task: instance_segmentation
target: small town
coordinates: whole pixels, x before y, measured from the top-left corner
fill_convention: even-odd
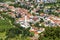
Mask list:
[[[0,40],[60,40],[60,0],[0,0]]]

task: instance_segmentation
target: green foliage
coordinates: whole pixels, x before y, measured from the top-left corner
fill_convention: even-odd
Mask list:
[[[57,2],[60,2],[60,0],[57,0]]]
[[[4,20],[0,19],[0,32],[6,31],[7,30],[11,28],[12,27],[14,26],[10,24],[8,20]]]
[[[40,35],[40,38],[43,38],[38,40],[58,40],[56,39],[60,40],[60,27],[55,27],[57,28],[51,27],[46,27],[45,30],[43,37]]]
[[[40,28],[39,23],[35,23],[34,26]]]
[[[41,18],[40,17],[41,20],[40,21],[41,23],[45,21]]]
[[[4,2],[4,0],[0,0],[0,2]]]
[[[0,14],[5,18],[9,19],[13,25],[13,22],[14,24],[15,19],[11,17],[7,14],[5,13]]]
[[[1,0],[0,2],[4,2],[9,1],[14,2],[16,0]]]
[[[15,36],[20,34],[22,32],[18,29],[20,28],[13,28],[9,29],[6,33],[7,37],[11,38],[15,37]]]
[[[29,32],[30,28],[31,27],[28,28],[23,30],[22,36],[25,37],[30,36],[30,30]]]
[[[34,32],[30,32],[30,35],[28,36],[33,37],[34,36]]]
[[[0,40],[3,40],[1,37]]]

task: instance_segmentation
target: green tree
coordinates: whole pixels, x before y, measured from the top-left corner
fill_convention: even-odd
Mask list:
[[[0,2],[4,2],[4,0],[0,0]]]
[[[20,31],[19,28],[12,28],[6,31],[6,36],[9,38],[13,38],[13,37],[17,36],[22,33],[21,29]]]
[[[60,38],[60,27],[55,27],[57,28],[53,27],[46,27],[45,30],[46,31],[42,33],[44,34],[43,37],[40,35],[40,36],[42,39],[39,40],[57,40],[58,39],[59,40]]]

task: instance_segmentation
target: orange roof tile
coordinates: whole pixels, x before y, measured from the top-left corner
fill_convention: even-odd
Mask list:
[[[52,21],[58,24],[60,24],[60,20],[54,20]]]
[[[13,6],[8,6],[8,8],[13,9],[15,7]]]

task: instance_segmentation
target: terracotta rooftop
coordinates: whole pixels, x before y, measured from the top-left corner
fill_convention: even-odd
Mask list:
[[[60,24],[60,20],[53,20],[55,23]]]
[[[14,9],[14,6],[8,6],[9,9]]]

